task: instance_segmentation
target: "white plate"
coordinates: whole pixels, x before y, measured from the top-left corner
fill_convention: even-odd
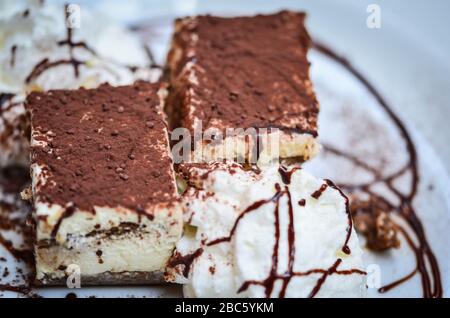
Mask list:
[[[425,39],[427,46],[408,29],[406,24],[399,23],[388,4],[381,1],[382,29],[369,29],[366,25],[368,1],[342,2],[317,0],[308,2],[286,1],[184,1],[126,1],[100,1],[95,3],[96,8],[127,24],[145,24],[151,32],[143,32],[159,62],[163,63],[171,32],[171,22],[175,16],[202,13],[232,15],[274,12],[282,8],[305,10],[309,13],[308,27],[314,39],[318,39],[351,60],[382,94],[400,117],[404,120],[418,152],[419,189],[412,204],[423,223],[427,237],[438,261],[445,296],[450,296],[450,251],[447,246],[450,236],[450,182],[447,172],[450,168],[450,147],[445,147],[450,137],[445,122],[449,115],[450,92],[445,89],[450,84],[449,72],[443,72],[449,66],[441,58],[439,47],[430,45],[430,39]],[[321,106],[320,123],[320,136],[321,140],[360,158],[388,174],[401,167],[408,159],[404,141],[390,118],[373,96],[352,74],[331,59],[313,50],[310,56],[312,63],[312,77]],[[416,258],[403,240],[401,248],[384,254],[366,253],[367,264],[376,264],[380,270],[382,284],[389,283],[407,274],[414,268]],[[319,176],[330,178],[342,183],[356,183],[368,177],[365,172],[348,166],[346,161],[325,153],[305,167]],[[79,297],[130,297],[175,297],[181,295],[180,287],[87,288],[75,291]],[[381,294],[374,288],[368,290],[371,297],[422,297],[421,277],[417,273],[412,279],[387,293]],[[37,291],[43,297],[61,297],[74,290],[60,288],[50,288]],[[395,186],[405,192],[411,183],[410,177],[402,177]],[[375,190],[391,199],[391,195],[382,185]],[[92,5],[85,1],[78,1],[82,7]],[[433,107],[429,104],[431,96],[438,96],[432,99]],[[15,264],[8,264],[8,268],[15,269]],[[15,296],[13,292],[4,296]]]

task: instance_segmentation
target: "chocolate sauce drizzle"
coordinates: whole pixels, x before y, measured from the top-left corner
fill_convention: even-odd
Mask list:
[[[149,66],[150,69],[154,69],[152,68],[159,69],[163,70],[163,66],[162,66],[158,64],[157,63],[151,50],[148,45],[145,45],[144,48],[146,54],[150,63]],[[133,70],[136,71],[136,68]]]
[[[320,197],[325,191],[328,187],[332,188],[338,191],[345,201],[346,211],[348,218],[348,225],[346,230],[347,234],[345,242],[343,248],[342,246],[342,251],[346,254],[350,254],[351,252],[349,247],[348,244],[351,234],[353,226],[353,222],[351,214],[349,200],[341,190],[336,186],[334,184],[331,180],[326,179],[324,184],[322,184],[320,188],[314,192],[311,196],[312,197],[316,199],[319,199]]]
[[[272,254],[272,266],[267,278],[261,281],[252,280],[244,282],[238,290],[238,293],[245,291],[252,285],[258,285],[264,287],[266,298],[271,297],[276,281],[282,280],[281,290],[278,295],[279,298],[284,298],[290,281],[293,277],[302,276],[307,276],[313,274],[322,274],[308,297],[314,297],[318,293],[325,282],[328,276],[335,274],[340,275],[349,275],[353,274],[366,275],[364,271],[357,269],[343,270],[339,272],[338,267],[343,260],[337,259],[329,269],[314,269],[304,272],[298,272],[294,271],[295,255],[295,223],[292,199],[289,187],[291,176],[300,167],[295,167],[290,170],[284,167],[280,167],[279,172],[284,185],[284,189],[277,183],[275,187],[276,192],[270,199],[260,200],[254,203],[244,210],[236,220],[228,236],[216,239],[205,244],[210,246],[225,242],[230,242],[239,224],[240,220],[248,214],[269,203],[275,203],[274,216],[275,214],[275,241]],[[278,261],[280,237],[280,221],[279,200],[286,195],[287,195],[289,220],[287,237],[288,239],[288,253],[289,257],[287,270],[284,274],[279,274]],[[348,255],[351,252],[348,246],[348,242],[352,231],[352,222],[349,207],[348,199],[331,181],[326,180],[328,186],[339,191],[340,195],[346,200],[346,207],[349,218],[349,223],[345,240],[341,250]]]
[[[293,173],[296,171],[301,169],[301,167],[295,167],[288,171],[284,166],[281,166],[278,171],[282,179],[283,183],[289,185],[291,182],[291,178]]]
[[[13,67],[15,66],[16,57],[17,49],[17,45],[13,45],[11,48],[11,53],[10,66]]]
[[[58,42],[58,46],[63,46],[67,45],[69,49],[69,59],[62,59],[55,61],[51,62],[48,58],[45,58],[36,65],[31,72],[26,78],[25,81],[27,84],[36,78],[49,69],[61,65],[72,65],[74,70],[75,77],[79,77],[79,66],[86,63],[76,59],[74,56],[74,48],[81,47],[86,49],[95,55],[95,52],[88,47],[86,43],[82,42],[73,42],[72,38],[73,36],[72,29],[66,22],[66,33],[67,35],[66,39]],[[66,4],[64,8],[65,12],[66,21],[69,17],[69,13],[67,9],[68,5]]]
[[[169,260],[168,265],[170,267],[174,268],[179,265],[184,265],[183,272],[182,271],[183,276],[187,278],[188,277],[191,266],[195,259],[200,256],[203,252],[203,248],[199,248],[192,253],[184,256],[179,253],[175,253],[175,255]]]
[[[59,218],[57,222],[53,228],[52,229],[51,234],[51,238],[54,240],[64,219],[71,217],[75,212],[76,210],[76,206],[74,205],[68,205],[65,209],[61,216]]]
[[[351,193],[359,191],[369,196],[374,204],[380,204],[382,208],[387,206],[390,212],[403,219],[413,233],[418,242],[417,244],[404,228],[398,224],[396,225],[400,232],[405,238],[409,246],[415,254],[416,264],[414,270],[403,277],[379,289],[379,293],[384,293],[405,282],[419,273],[421,277],[423,290],[423,297],[428,298],[442,297],[443,293],[438,262],[426,237],[422,223],[417,215],[413,206],[413,201],[417,193],[419,178],[417,154],[413,141],[403,123],[381,95],[369,81],[344,58],[337,54],[329,48],[319,43],[314,43],[314,48],[321,53],[335,61],[347,69],[372,95],[390,118],[397,128],[406,145],[409,157],[407,164],[396,172],[386,176],[357,157],[353,155],[327,145],[323,148],[327,152],[350,161],[357,166],[372,174],[373,178],[372,182],[357,184],[338,184],[342,188]],[[381,196],[372,191],[371,186],[381,182],[398,198],[399,204],[394,204],[388,199]],[[401,193],[394,184],[394,181],[408,172],[411,176],[410,190],[406,193]]]
[[[346,212],[348,220],[348,223],[346,231],[347,232],[346,237],[342,250],[345,254],[349,255],[351,252],[350,247],[349,249],[348,243],[350,239],[353,227],[353,221],[350,209],[350,206],[348,197],[343,193],[341,189],[340,189],[330,180],[326,179],[325,181],[327,186],[334,189],[338,191],[345,201]]]
[[[322,185],[321,186],[321,187],[313,193],[312,192],[311,197],[316,198],[314,199],[319,199],[323,192],[327,189],[328,185],[326,183]]]

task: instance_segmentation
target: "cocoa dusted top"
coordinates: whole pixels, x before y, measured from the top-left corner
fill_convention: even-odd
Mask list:
[[[92,210],[94,206],[125,207],[139,211],[158,203],[168,202],[174,199],[176,195],[174,176],[168,143],[167,129],[162,114],[162,106],[158,95],[159,85],[139,82],[134,85],[114,88],[106,84],[97,89],[87,90],[56,90],[45,93],[33,93],[28,97],[26,105],[31,112],[33,146],[31,150],[33,164],[37,164],[42,167],[46,181],[38,180],[37,195],[39,200],[64,206],[71,202],[77,207],[84,210]]]
[[[177,20],[173,46],[169,56],[169,65],[172,77],[176,77],[175,84],[178,97],[181,101],[181,109],[184,115],[179,124],[192,129],[197,119],[202,120],[204,131],[210,127],[219,128],[277,127],[284,130],[317,135],[317,118],[319,107],[309,77],[309,64],[306,57],[311,41],[304,25],[305,13],[283,11],[272,15],[259,15],[252,17],[225,18],[206,16]]]

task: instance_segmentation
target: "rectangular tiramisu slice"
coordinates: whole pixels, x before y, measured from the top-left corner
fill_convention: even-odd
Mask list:
[[[32,199],[35,211],[36,229],[36,281],[41,284],[64,284],[69,274],[78,272],[81,276],[81,284],[124,284],[161,282],[165,264],[182,232],[182,213],[178,203],[176,186],[168,140],[168,133],[162,112],[165,90],[158,85],[140,82],[134,85],[114,88],[106,84],[93,90],[57,90],[46,93],[32,93],[27,100],[27,108],[30,112],[32,125],[31,146]]]
[[[177,20],[171,49],[168,55],[168,69],[167,73],[172,85],[167,111],[174,120],[172,127],[183,126],[196,136],[199,132],[204,134],[203,141],[194,141],[196,159],[200,148],[202,161],[212,161],[222,156],[233,157],[243,157],[247,160],[255,160],[254,153],[248,150],[258,149],[257,155],[268,155],[264,150],[269,148],[265,143],[271,140],[279,140],[279,157],[284,158],[295,158],[308,159],[318,153],[317,134],[317,117],[319,108],[309,76],[309,65],[306,52],[312,43],[304,25],[305,14],[285,11],[276,14],[247,17],[226,18],[207,16],[200,16]],[[254,129],[268,138],[238,138],[239,134],[234,135],[226,129]],[[212,137],[212,142],[205,140],[205,134]]]

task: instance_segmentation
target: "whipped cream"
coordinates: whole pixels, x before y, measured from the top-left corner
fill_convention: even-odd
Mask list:
[[[181,167],[193,186],[184,194],[184,204],[186,228],[167,269],[166,280],[184,284],[185,297],[361,297],[365,295],[365,274],[362,259],[362,252],[349,215],[347,198],[330,182],[318,179],[298,167],[286,169],[282,167],[272,166],[263,171],[245,171],[242,166],[235,164],[217,164]]]
[[[23,105],[27,93],[34,91],[46,91],[52,89],[94,88],[106,82],[114,86],[130,84],[139,79],[155,82],[160,75],[160,70],[150,67],[151,62],[139,38],[132,32],[112,22],[97,12],[92,12],[81,5],[80,18],[80,27],[68,30],[66,23],[66,11],[64,6],[49,4],[45,2],[29,0],[30,1],[6,1],[1,3],[0,28],[0,93],[15,94],[14,101],[2,98],[0,117],[0,166],[15,163],[27,162],[28,152],[27,137],[22,124],[25,111]]]
[[[14,5],[14,13],[5,18],[0,20],[0,91],[16,94],[35,90],[68,89],[81,87],[92,88],[108,81],[111,85],[122,85],[129,84],[138,78],[150,79],[152,75],[148,69],[144,70],[150,63],[140,40],[134,34],[112,22],[100,14],[88,11],[85,7],[81,7],[80,16],[80,28],[72,28],[72,46],[62,42],[68,40],[68,35],[66,23],[66,12],[64,7],[50,4],[40,4],[35,1],[27,1],[21,9]],[[49,63],[54,63],[60,61],[69,61],[49,68],[35,76],[30,76],[32,72],[44,59],[48,59]],[[72,60],[80,61],[78,77],[76,76]],[[142,72],[132,70],[133,67],[142,68]]]

